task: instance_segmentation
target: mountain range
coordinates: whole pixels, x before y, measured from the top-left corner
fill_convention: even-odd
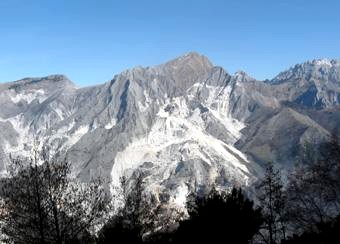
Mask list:
[[[101,176],[107,179],[107,185],[113,193],[119,188],[120,177],[133,177],[136,172],[142,172],[148,189],[159,196],[160,200],[183,206],[189,192],[199,191],[212,184],[225,188],[235,185],[246,186],[252,185],[262,173],[264,164],[270,161],[284,169],[289,169],[296,161],[300,149],[306,141],[320,142],[326,139],[333,133],[340,134],[336,129],[340,121],[340,60],[318,59],[295,65],[270,80],[261,81],[251,77],[242,71],[231,74],[221,67],[213,65],[208,58],[195,52],[191,52],[168,62],[154,67],[136,67],[118,74],[109,82],[89,87],[77,88],[65,75],[55,75],[39,78],[27,78],[17,81],[0,84],[0,170],[2,176],[6,176],[6,168],[10,162],[10,157],[30,157],[33,150],[47,149],[51,158],[69,161],[72,165],[72,175],[82,181],[87,181],[93,177]]]

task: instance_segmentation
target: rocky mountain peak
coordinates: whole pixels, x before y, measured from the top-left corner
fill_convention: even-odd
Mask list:
[[[325,58],[321,58],[323,59],[315,59],[310,62],[306,62],[316,66],[332,66],[333,64],[336,60],[332,60]]]
[[[280,74],[270,81],[270,83],[275,84],[281,84],[286,82],[299,80],[314,81],[316,80],[321,81],[340,81],[340,60],[323,58],[324,59],[316,59],[302,63],[303,64],[298,64],[292,67],[287,70],[280,73]]]
[[[171,71],[172,70],[173,71],[181,69],[190,69],[193,71],[197,71],[210,69],[214,66],[213,65],[208,58],[203,55],[201,55],[196,52],[189,52],[170,61],[160,66],[164,69]]]
[[[125,70],[121,74],[133,80],[135,77],[147,74],[166,76],[170,76],[173,78],[179,76],[185,75],[198,74],[210,71],[214,66],[206,56],[198,54],[197,52],[190,52],[169,61],[160,65],[155,66],[151,67],[147,67],[137,66],[131,69]]]
[[[234,73],[234,78],[237,80],[235,81],[244,82],[255,80],[253,77],[249,76],[246,72],[242,71],[238,71]]]
[[[183,92],[194,84],[202,82],[206,80],[214,69],[213,65],[208,58],[195,52],[189,52],[165,63],[155,66],[147,67],[137,66],[132,69],[126,70],[116,77],[116,79],[120,79],[123,83],[128,80],[132,82],[132,84],[138,83],[139,85],[156,88],[157,86],[169,96],[176,96]]]

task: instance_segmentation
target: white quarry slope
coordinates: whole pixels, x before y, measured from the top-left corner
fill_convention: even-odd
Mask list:
[[[203,101],[201,101],[209,110],[216,119],[223,124],[225,128],[229,131],[234,140],[232,141],[234,142],[241,137],[240,130],[246,126],[244,124],[236,119],[234,119],[230,113],[230,109],[229,107],[231,91],[231,85],[226,86],[222,87],[220,86],[216,86],[204,85],[200,83],[195,83],[192,87],[188,89],[189,98],[194,100],[196,95],[200,90],[205,89],[208,93],[207,98]]]
[[[225,111],[228,111],[227,103],[229,88],[222,92],[220,87],[209,87],[210,95],[205,104],[209,106],[213,103],[217,104],[216,110],[211,108],[203,115],[198,107],[192,111],[189,109],[187,104],[192,96],[188,98],[178,97],[171,99],[167,99],[164,105],[159,109],[155,121],[150,130],[147,134],[139,138],[134,139],[123,151],[118,152],[113,166],[111,175],[113,188],[115,192],[120,184],[120,179],[123,175],[129,179],[135,170],[148,164],[148,169],[151,173],[147,180],[151,191],[156,192],[165,180],[170,178],[176,171],[180,162],[184,164],[193,164],[196,184],[201,185],[214,184],[216,180],[220,175],[219,171],[225,168],[229,173],[229,180],[234,180],[241,185],[248,185],[251,178],[247,167],[249,163],[245,155],[230,144],[227,144],[206,132],[206,117],[212,117],[221,122],[230,133],[232,140],[237,140],[241,135],[239,130],[243,128],[242,123],[227,116]],[[178,177],[177,187],[171,196],[171,201],[178,206],[185,206],[186,194],[192,190],[188,184],[187,179]],[[199,87],[199,84],[195,84],[194,87]]]
[[[45,94],[44,90],[40,89],[39,90],[31,91],[29,91],[25,93],[13,94],[9,93],[8,95],[10,98],[14,103],[25,102],[28,104],[30,104],[33,100],[38,99],[40,104],[41,103],[47,98],[43,95]]]

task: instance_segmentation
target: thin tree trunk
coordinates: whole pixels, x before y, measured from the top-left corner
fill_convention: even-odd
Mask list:
[[[40,178],[39,177],[37,174],[34,180],[35,193],[37,198],[37,205],[39,222],[39,226],[40,240],[41,244],[43,244],[45,243],[44,226],[42,209],[41,202],[41,198],[39,188],[40,187],[38,182],[36,181]],[[32,170],[34,170],[36,174],[37,172],[38,174],[38,168],[35,161],[35,164],[34,169],[32,166]]]

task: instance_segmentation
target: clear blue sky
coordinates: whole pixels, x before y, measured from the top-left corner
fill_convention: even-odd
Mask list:
[[[190,1],[180,0],[116,0],[0,0],[0,81],[10,81],[32,76],[42,76],[50,74],[65,74],[78,85],[82,86],[105,82],[121,71],[139,65],[146,66],[158,64],[190,51],[196,51],[205,55],[215,64],[222,66],[232,73],[238,70],[242,70],[259,79],[271,78],[284,69],[294,64],[310,59],[323,57],[340,58],[340,1],[336,0],[219,0],[194,0]]]

